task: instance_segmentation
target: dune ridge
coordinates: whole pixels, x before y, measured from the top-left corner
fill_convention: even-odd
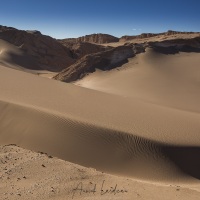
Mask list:
[[[58,112],[76,117],[77,119],[81,119],[91,123],[99,124],[106,127],[115,128],[118,130],[139,135],[148,138],[154,138],[158,141],[165,141],[166,143],[185,144],[200,144],[195,139],[185,136],[186,138],[181,137],[177,132],[187,133],[190,129],[194,138],[198,137],[198,126],[199,128],[198,119],[198,113],[186,111],[179,109],[175,109],[142,101],[132,98],[109,94],[76,86],[71,84],[66,84],[61,82],[49,80],[45,78],[34,76],[33,75],[4,67],[2,67],[0,77],[1,96],[1,100],[24,104],[27,105],[33,105],[45,109]],[[6,82],[8,74],[15,81],[15,85],[11,82]],[[28,80],[30,84],[22,84]],[[158,133],[162,130],[162,134]],[[123,107],[119,105],[124,105]]]
[[[196,178],[200,178],[199,169],[200,164],[196,158],[200,152],[200,148],[183,146],[169,145],[114,130],[85,123],[50,112],[46,112],[40,109],[26,107],[6,102],[1,102],[0,107],[3,113],[3,119],[1,118],[1,145],[10,144],[16,144],[25,148],[37,151],[47,152],[49,154],[74,163],[80,164],[87,167],[92,167],[98,170],[113,174],[147,180],[170,181],[172,176],[174,181],[176,176],[178,181],[188,181],[190,176]],[[190,159],[190,164],[187,163],[187,159]],[[177,161],[176,156],[181,157]],[[13,127],[18,129],[13,131]]]

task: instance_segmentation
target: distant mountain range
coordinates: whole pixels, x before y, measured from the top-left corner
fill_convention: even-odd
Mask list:
[[[28,30],[26,31],[4,26],[0,26],[0,64],[3,65],[13,67],[21,67],[25,69],[38,70],[46,70],[59,73],[53,78],[67,82],[74,81],[82,77],[86,74],[92,72],[97,68],[104,70],[108,70],[121,65],[126,62],[129,57],[132,57],[139,53],[144,52],[147,47],[153,48],[157,51],[167,54],[177,53],[180,51],[187,51],[200,52],[200,33],[170,31],[158,34],[146,33],[136,36],[124,36],[119,38],[106,34],[92,34],[77,38],[73,38],[58,40],[40,33],[40,31],[32,30]]]

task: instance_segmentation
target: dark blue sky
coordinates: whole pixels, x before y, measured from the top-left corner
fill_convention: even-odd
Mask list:
[[[191,31],[200,31],[200,0],[0,0],[1,9],[0,14],[0,24],[3,25],[15,27],[19,29],[32,30],[39,30],[44,34],[57,38],[77,37],[88,34],[97,33],[106,33],[117,36],[128,35],[134,35],[146,32],[163,32],[168,30]]]

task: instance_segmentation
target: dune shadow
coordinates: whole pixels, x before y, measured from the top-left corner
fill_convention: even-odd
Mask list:
[[[162,150],[165,155],[183,172],[197,179],[200,179],[200,147],[173,147],[167,146],[169,147],[163,147]]]
[[[14,64],[18,65],[27,69],[36,70],[41,70],[41,68],[36,60],[37,59],[32,56],[24,54],[20,55],[9,52],[8,55],[9,55],[9,59],[4,59],[6,60],[10,63],[14,63]]]

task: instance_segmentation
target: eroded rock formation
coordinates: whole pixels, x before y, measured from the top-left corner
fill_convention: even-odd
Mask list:
[[[119,38],[113,36],[108,34],[103,34],[99,33],[97,34],[93,34],[84,36],[77,38],[75,38],[63,39],[64,42],[87,42],[100,44],[107,43],[118,42],[119,40]]]
[[[71,54],[73,55],[73,58],[78,59],[79,59],[86,55],[93,53],[95,53],[107,50],[108,49],[110,48],[108,47],[97,44],[86,42],[71,42],[60,40],[62,41],[60,41],[62,45],[66,46],[67,48],[71,50]]]
[[[62,71],[57,75],[53,79],[60,80],[66,82],[71,82],[83,77],[85,75],[90,72],[94,72],[96,68],[104,70],[108,70],[121,65],[128,61],[127,59],[130,57],[134,56],[133,49],[131,46],[120,46],[106,51],[93,54],[87,55],[82,58],[68,68]]]

